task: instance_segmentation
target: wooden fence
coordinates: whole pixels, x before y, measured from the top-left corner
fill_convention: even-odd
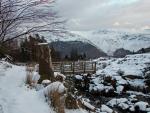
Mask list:
[[[54,62],[52,63],[53,65],[54,72],[60,72],[64,74],[74,74],[89,73],[96,73],[96,62],[88,61],[79,61],[75,62]]]

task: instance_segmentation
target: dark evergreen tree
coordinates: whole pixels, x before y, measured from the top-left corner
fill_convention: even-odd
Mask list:
[[[21,42],[20,49],[20,60],[21,62],[25,62],[30,61],[30,53],[27,47],[28,47],[28,42],[26,37],[25,41]]]
[[[79,57],[77,48],[72,48],[72,49],[70,53],[70,59],[74,61],[78,60],[78,56]]]
[[[64,60],[68,60],[67,61],[70,59],[68,55],[65,55]]]
[[[45,37],[40,37],[39,34],[35,34],[35,36],[31,36],[30,34],[30,36],[25,38],[25,40],[21,42],[20,47],[20,53],[19,60],[23,62],[31,61],[35,62],[38,61],[37,54],[37,48],[36,48],[38,43],[44,43],[47,41],[43,38]]]
[[[57,61],[61,60],[61,56],[60,52],[55,50],[55,49],[52,44],[51,49],[51,53],[52,61]]]
[[[83,60],[86,60],[86,53],[84,53],[83,56]]]
[[[145,49],[143,47],[141,50],[141,53],[145,53]]]

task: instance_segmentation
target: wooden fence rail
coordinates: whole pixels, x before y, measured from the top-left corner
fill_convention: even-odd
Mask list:
[[[54,72],[60,72],[64,74],[74,74],[89,73],[96,73],[96,62],[88,61],[79,61],[75,62],[54,62],[52,63],[53,65]]]

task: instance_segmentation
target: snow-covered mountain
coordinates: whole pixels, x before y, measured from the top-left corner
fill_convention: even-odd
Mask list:
[[[127,50],[135,51],[141,48],[150,46],[150,32],[149,34],[146,32],[137,33],[121,31],[111,30],[99,30],[97,31],[92,31],[85,33],[81,33],[82,36],[83,34],[85,38],[89,40],[93,43],[98,47],[102,49],[105,52],[109,54],[110,54],[117,49],[120,48],[129,49]]]
[[[110,55],[117,49],[122,48],[132,51],[136,51],[142,48],[145,48],[150,46],[150,33],[149,31],[141,32],[122,31],[119,30],[96,30],[92,31],[85,31],[71,32],[68,34],[63,34],[63,37],[53,36],[47,36],[49,37],[48,40],[51,41],[61,40],[62,41],[76,41],[74,40],[80,41],[87,42],[92,44],[98,48],[103,50],[105,52]]]

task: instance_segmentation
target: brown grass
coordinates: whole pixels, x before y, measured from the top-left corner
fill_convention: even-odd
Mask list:
[[[65,98],[64,94],[62,94],[57,91],[52,91],[54,92],[50,92],[48,95],[48,97],[51,101],[51,103],[57,113],[65,113]]]
[[[27,84],[31,86],[32,86],[33,81],[32,80],[32,76],[34,69],[33,65],[29,64],[31,65],[27,65],[26,70],[26,82],[25,80],[26,84]]]
[[[31,72],[27,72],[26,77],[26,84],[30,85],[31,87],[32,83],[32,73]]]

